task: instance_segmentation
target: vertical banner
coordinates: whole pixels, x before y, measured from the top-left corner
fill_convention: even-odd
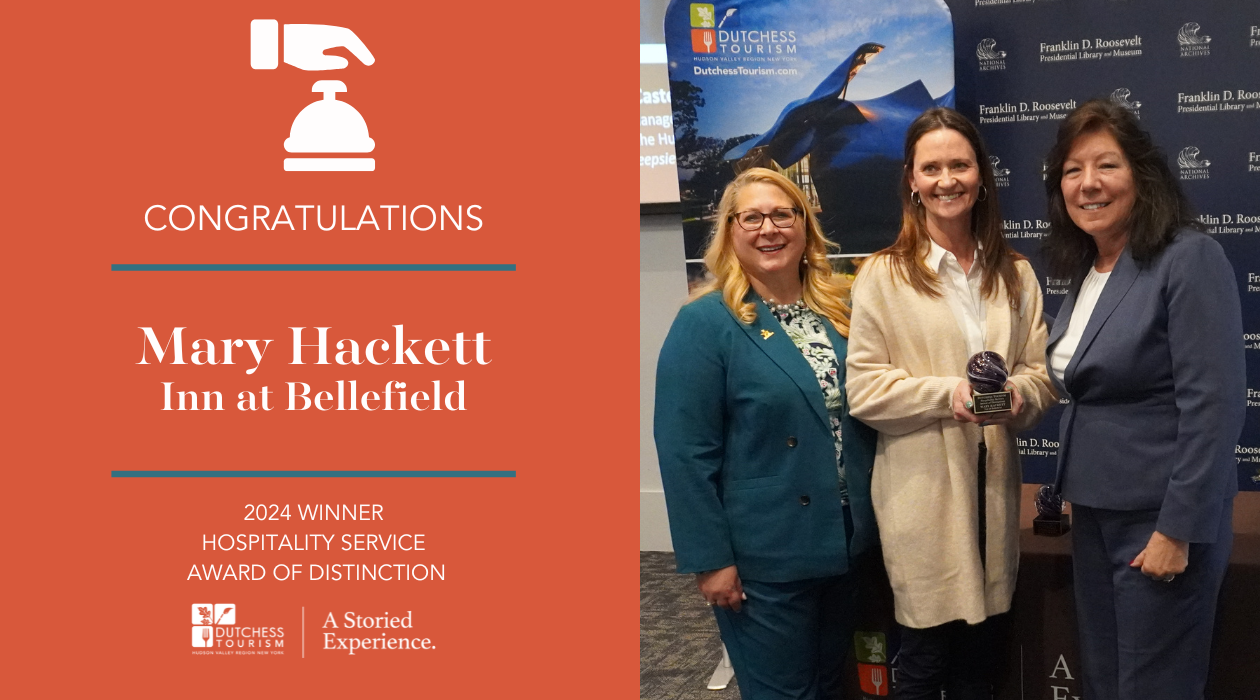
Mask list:
[[[685,251],[692,285],[703,279],[702,254],[714,224],[717,205],[727,184],[748,167],[776,168],[800,187],[810,201],[829,239],[841,248],[832,258],[836,268],[852,270],[846,263],[892,244],[900,227],[899,189],[906,129],[920,113],[936,105],[954,105],[953,30],[949,9],[939,0],[920,0],[885,4],[842,0],[762,0],[704,3],[674,0],[666,10],[665,29]],[[890,696],[897,645],[890,601],[872,600],[860,613],[852,645],[846,655],[848,692],[854,697]],[[865,582],[871,591],[887,587],[886,579]]]
[[[703,272],[697,263],[713,225],[712,216],[725,186],[743,169],[760,166],[778,169],[800,186],[810,199],[829,238],[840,245],[840,257],[867,255],[893,242],[900,225],[898,190],[905,130],[922,111],[936,105],[954,105],[953,33],[949,9],[939,0],[919,0],[888,5],[850,0],[821,1],[789,0],[701,3],[674,0],[667,10],[665,24],[686,254],[693,283]]]
[[[1255,4],[1215,0],[1208,2],[1121,2],[971,0],[952,3],[957,29],[958,108],[977,123],[994,158],[1007,236],[1015,249],[1031,258],[1040,275],[1047,314],[1055,315],[1072,281],[1047,274],[1037,254],[1048,229],[1043,163],[1060,123],[1072,109],[1090,98],[1107,98],[1132,110],[1167,155],[1170,166],[1195,206],[1205,230],[1222,244],[1234,267],[1242,301],[1249,379],[1248,417],[1237,451],[1240,489],[1260,490],[1260,10]],[[1052,411],[1034,431],[1020,436],[1025,482],[1047,483],[1054,478],[1060,411]]]
[[[632,248],[606,231],[629,219],[630,170],[588,169],[629,159],[605,125],[616,122],[632,71],[632,9],[588,5],[352,4],[287,2],[200,5],[160,3],[24,5],[7,13],[9,76],[4,124],[4,360],[10,369],[4,430],[8,697],[285,697],[386,696],[574,698],[634,693],[634,589],[636,386],[616,366],[632,358],[638,337],[625,322],[637,300]]]

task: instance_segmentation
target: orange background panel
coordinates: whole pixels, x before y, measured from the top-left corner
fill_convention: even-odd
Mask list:
[[[635,687],[637,341],[631,138],[610,138],[609,125],[629,118],[634,6],[582,3],[224,3],[200,5],[145,2],[36,4],[10,9],[5,32],[4,260],[5,468],[6,689],[18,697],[330,697],[344,693],[446,697],[630,697]],[[300,204],[342,206],[354,225],[365,205],[481,206],[482,230],[403,230],[384,231],[258,230],[150,231],[142,217],[153,204],[286,207],[297,224]],[[320,79],[342,80],[376,143],[371,173],[285,173],[283,140]],[[490,365],[291,366],[291,326],[330,326],[329,339],[390,340],[398,323],[411,339],[485,335]],[[249,25],[252,18],[351,27],[373,53],[376,64],[322,72],[250,69]],[[356,380],[361,392],[402,380],[410,390],[464,380],[466,412],[285,411],[286,381],[334,391],[336,380]],[[445,564],[445,582],[189,581],[193,564]],[[218,533],[424,533],[426,552],[203,552],[202,537]],[[238,626],[284,626],[284,656],[194,657],[190,639],[192,603],[235,604]],[[117,470],[313,469],[514,470],[515,479],[110,479]],[[328,614],[401,615],[408,611],[432,651],[322,652],[318,629]],[[516,272],[110,272],[115,263],[511,263]],[[163,342],[176,325],[193,339],[274,339],[257,373],[247,348],[234,348],[234,366],[136,364],[144,347],[140,326],[152,327]],[[297,504],[381,503],[383,522],[301,522]],[[186,390],[223,392],[223,412],[162,412],[162,381]],[[246,522],[246,504],[290,504],[290,520]],[[235,410],[238,391],[272,389],[271,412]]]

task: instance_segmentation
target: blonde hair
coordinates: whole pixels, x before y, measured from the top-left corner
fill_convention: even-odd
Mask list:
[[[744,300],[752,286],[735,253],[731,237],[731,227],[735,225],[735,208],[741,190],[754,182],[775,185],[788,196],[804,221],[805,247],[801,268],[802,300],[811,310],[828,319],[842,336],[848,338],[851,307],[847,304],[851,281],[846,277],[835,274],[827,257],[828,248],[838,249],[837,245],[827,240],[818,221],[801,190],[787,178],[775,171],[764,168],[751,168],[738,175],[727,187],[719,203],[716,222],[704,255],[704,263],[713,278],[695,290],[691,297],[692,301],[711,292],[720,291],[724,302],[743,323],[751,324],[757,317],[755,304]]]

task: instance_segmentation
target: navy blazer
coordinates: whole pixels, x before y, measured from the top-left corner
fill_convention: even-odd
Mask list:
[[[1057,389],[1072,400],[1061,419],[1056,486],[1069,502],[1097,508],[1121,510],[1160,509],[1156,530],[1168,536],[1192,542],[1214,542],[1225,502],[1237,492],[1235,448],[1246,412],[1246,376],[1239,294],[1234,272],[1219,243],[1202,233],[1188,229],[1180,231],[1169,246],[1146,266],[1138,267],[1127,247],[1119,257],[1095,307],[1061,383],[1052,373]],[[1078,270],[1048,339],[1048,356],[1067,328],[1079,290],[1089,265]]]
[[[851,558],[877,542],[875,519],[869,496],[876,432],[844,413],[842,420],[843,455],[854,530],[851,544],[847,546],[832,430],[820,385],[809,364],[773,315],[760,303],[755,323],[742,324],[714,292],[681,308],[661,350],[657,373],[654,430],[679,573],[700,572],[736,565],[742,579],[769,582],[785,582],[847,573]],[[838,362],[842,390],[847,341],[825,322]]]

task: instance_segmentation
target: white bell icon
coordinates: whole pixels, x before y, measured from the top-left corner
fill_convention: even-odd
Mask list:
[[[368,153],[374,149],[374,141],[369,136],[366,122],[358,111],[347,103],[336,99],[336,92],[347,92],[345,83],[335,80],[321,80],[314,83],[312,92],[323,93],[323,98],[308,105],[299,113],[292,124],[290,136],[285,142],[285,149],[290,153]],[[283,167],[287,171],[375,171],[375,160],[371,158],[322,157],[285,158]]]

